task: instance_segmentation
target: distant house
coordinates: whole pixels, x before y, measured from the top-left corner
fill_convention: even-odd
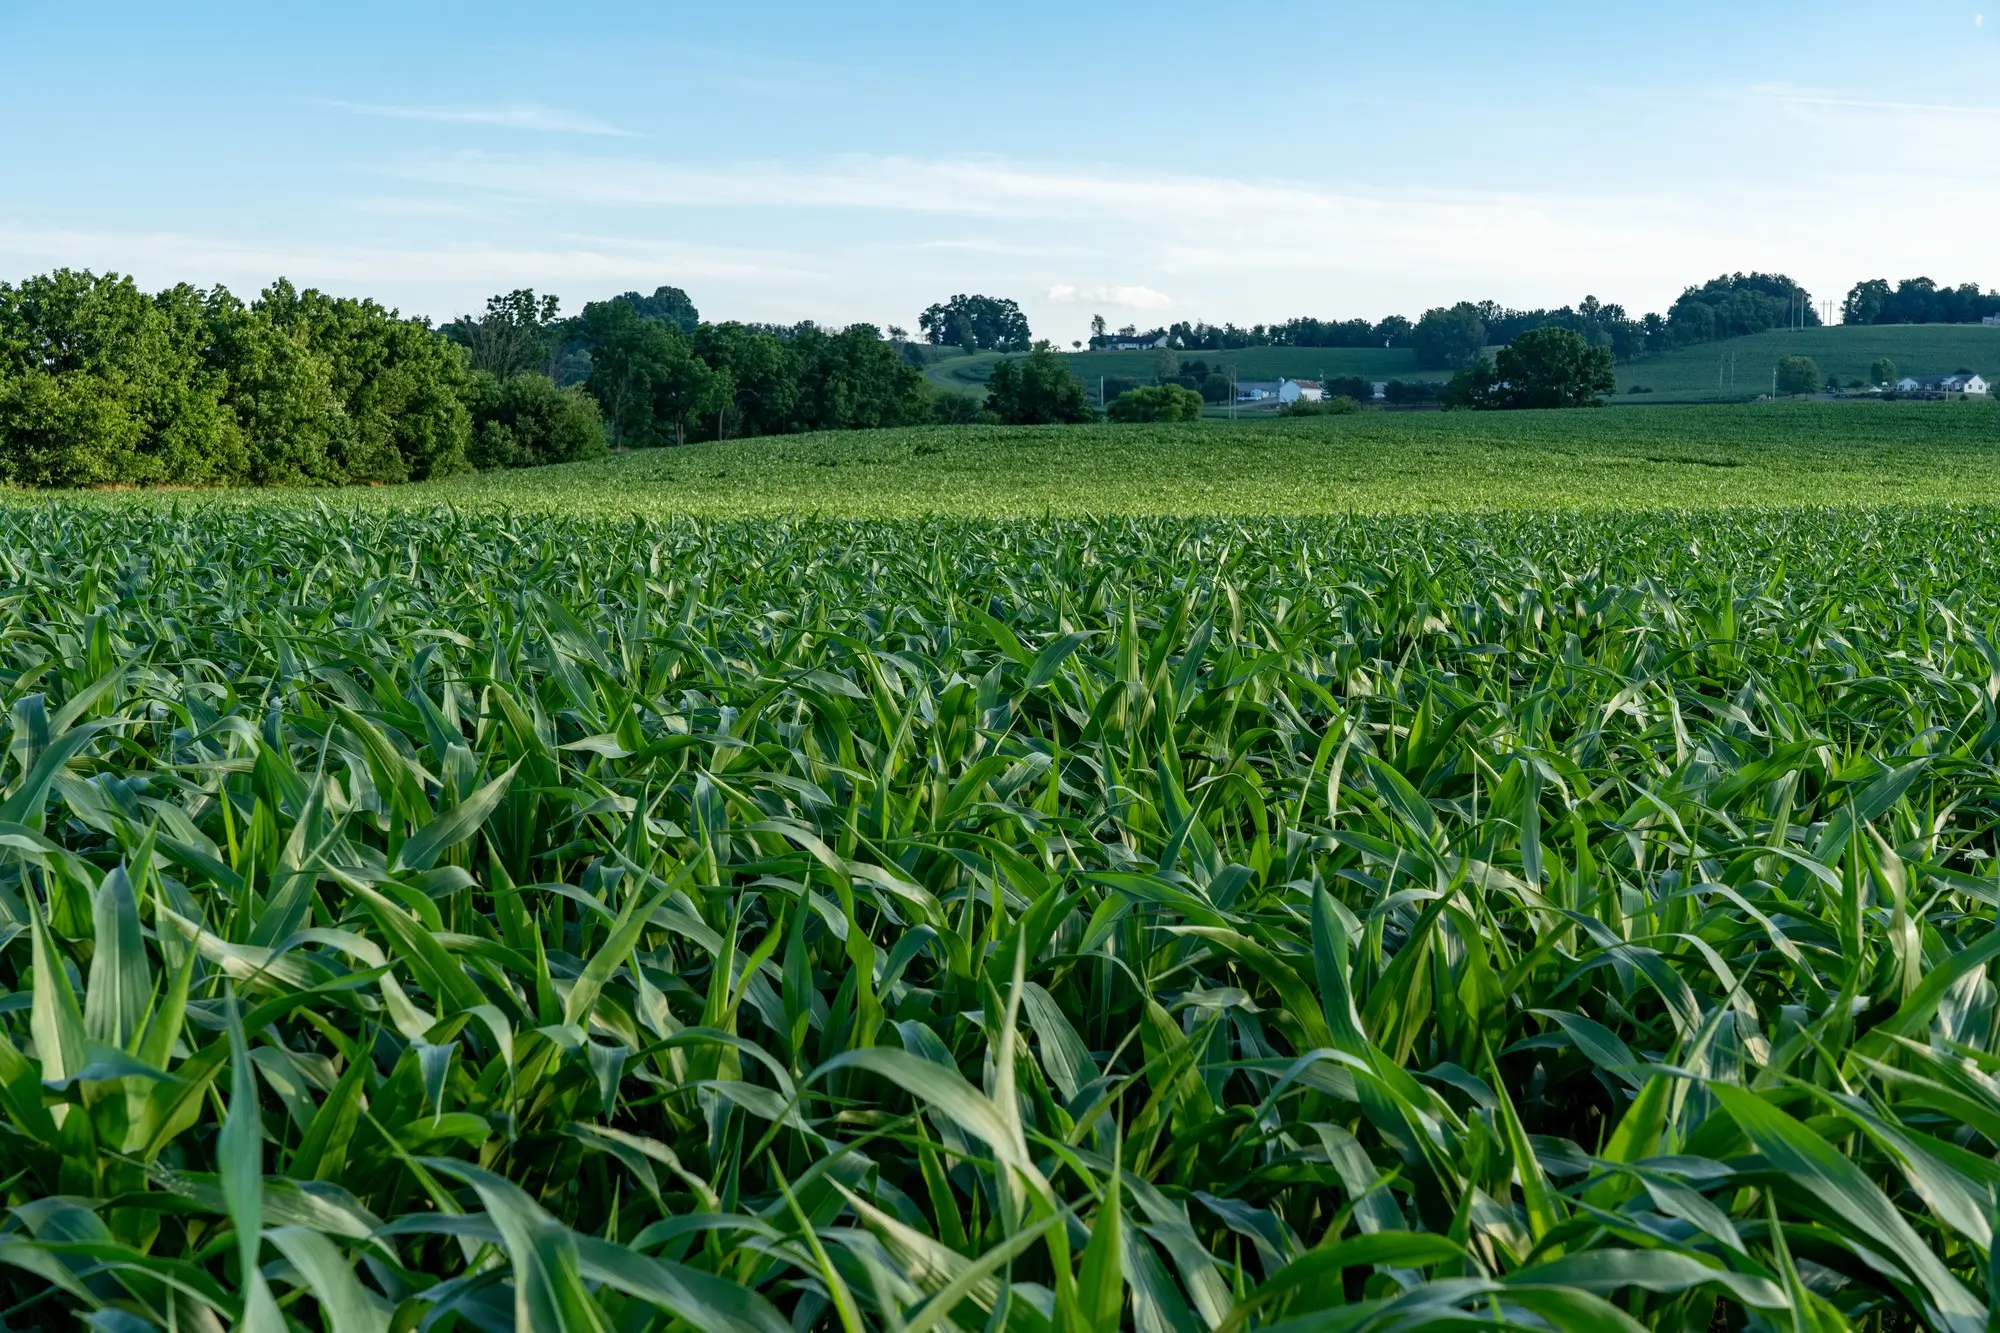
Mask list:
[[[2000,326],[2000,314],[1985,317],[1981,321],[1982,325],[1989,326]]]
[[[1979,374],[1957,374],[1919,378],[1905,378],[1898,381],[1896,386],[1899,392],[1918,392],[1941,395],[1989,396],[1991,389],[1990,383]]]
[[[1150,333],[1108,335],[1098,345],[1100,350],[1123,351],[1165,349],[1170,345],[1168,331],[1158,330]]]
[[[1282,379],[1274,381],[1238,381],[1236,402],[1243,403],[1274,402],[1284,406],[1298,401],[1317,402],[1323,401],[1325,396],[1324,386],[1318,381]]]

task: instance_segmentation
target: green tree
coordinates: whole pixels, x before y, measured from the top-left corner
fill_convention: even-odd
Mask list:
[[[662,286],[655,289],[651,296],[643,296],[636,291],[629,291],[612,299],[631,307],[640,318],[666,323],[677,327],[684,333],[692,332],[700,323],[699,313],[686,292],[676,287]]]
[[[9,381],[7,425],[0,425],[0,470],[23,484],[225,484],[243,480],[248,468],[240,427],[224,402],[228,380],[210,356],[209,295],[185,285],[147,296],[126,276],[60,269],[13,286],[0,283],[0,380]]]
[[[831,334],[807,324],[793,331],[790,347],[799,364],[799,430],[864,429],[921,424],[931,420],[933,409],[923,373],[903,359],[894,346],[882,339],[876,326],[861,323]]]
[[[591,350],[592,372],[584,388],[599,402],[614,439],[624,447],[647,447],[684,442],[689,429],[729,404],[734,390],[726,373],[718,373],[692,353],[688,340],[674,323],[642,317],[631,302],[619,299],[587,304],[576,329]]]
[[[955,392],[940,392],[932,401],[933,418],[939,425],[962,425],[975,424],[985,420],[984,404],[974,394]]]
[[[1815,361],[1811,358],[1800,356],[1789,356],[1779,359],[1776,378],[1778,392],[1787,395],[1806,395],[1818,392],[1823,384],[1823,377]]]
[[[1870,372],[1870,382],[1879,385],[1893,385],[1899,380],[1898,367],[1892,359],[1885,357],[1873,361]]]
[[[1602,406],[1605,395],[1616,391],[1611,349],[1591,346],[1582,335],[1560,327],[1546,326],[1522,333],[1489,361],[1484,359],[1456,374],[1443,395],[1446,406],[1484,410],[1550,409]]]
[[[928,341],[934,345],[953,344],[961,346],[969,353],[980,351],[1023,352],[1029,350],[1032,336],[1025,316],[1014,300],[961,294],[946,302],[932,305],[920,315],[919,326]]]
[[[1477,306],[1467,301],[1448,308],[1435,308],[1426,312],[1409,336],[1421,369],[1463,369],[1477,362],[1486,344],[1486,328]]]
[[[558,298],[552,295],[538,297],[530,288],[488,298],[483,316],[462,316],[441,330],[450,340],[467,349],[470,367],[503,379],[533,370],[553,378],[562,340]]]
[[[346,429],[331,432],[332,460],[338,479],[395,482],[439,478],[467,471],[472,418],[465,404],[467,374],[464,353],[421,321],[404,319],[373,301],[333,297],[312,289],[300,292],[282,278],[260,295],[250,312],[323,363],[328,384],[346,417]]]
[[[1204,402],[1200,394],[1174,383],[1136,388],[1121,394],[1108,405],[1106,415],[1111,421],[1125,423],[1194,421],[1199,419]]]
[[[692,351],[714,370],[728,374],[732,398],[715,434],[760,435],[782,434],[798,429],[800,364],[795,351],[770,333],[756,331],[738,323],[698,325],[691,337]]]
[[[1853,325],[1870,325],[1878,322],[1884,310],[1892,300],[1893,293],[1889,283],[1883,279],[1873,279],[1856,284],[1847,295],[1842,305],[1842,323]]]
[[[1054,352],[1041,347],[1024,357],[1002,360],[995,367],[988,384],[988,407],[1004,425],[1070,424],[1094,421],[1098,415],[1090,402],[1088,391]]]
[[[475,370],[468,385],[468,399],[473,421],[471,462],[480,469],[536,466],[598,457],[606,454],[605,427],[597,401],[577,385],[561,389],[546,375],[530,372],[504,378]]]

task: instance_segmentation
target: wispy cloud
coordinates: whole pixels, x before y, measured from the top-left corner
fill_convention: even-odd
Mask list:
[[[2000,105],[1933,103],[1856,97],[1783,85],[1758,85],[1750,91],[1770,100],[1791,105],[1893,113],[1956,117],[1961,116],[2000,117]]]
[[[531,104],[521,104],[499,107],[439,106],[409,106],[322,100],[319,105],[353,114],[398,119],[553,133],[616,137],[639,137],[631,132],[581,113]]]
[[[1078,305],[1152,311],[1171,309],[1175,301],[1166,294],[1143,285],[1100,286],[1083,288],[1070,284],[1057,284],[1047,289],[1046,299],[1050,304],[1065,306]]]

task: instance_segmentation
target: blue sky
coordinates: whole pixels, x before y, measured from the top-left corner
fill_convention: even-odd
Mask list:
[[[1835,300],[1857,279],[1916,275],[2000,286],[2000,0],[1906,0],[1902,3],[1170,3],[934,5],[856,3],[106,4],[0,2],[0,278],[69,265],[252,292],[279,275],[443,319],[518,285],[561,294],[566,309],[626,289],[681,285],[709,318],[913,324],[922,306],[963,290],[1015,297],[1042,335],[1080,338],[1095,311],[1118,324],[1386,315],[1466,297],[1537,306],[1598,297],[1662,309],[1684,285],[1735,268],[1783,269]]]

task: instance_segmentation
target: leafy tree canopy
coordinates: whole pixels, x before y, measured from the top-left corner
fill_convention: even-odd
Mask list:
[[[1426,369],[1458,369],[1474,364],[1487,344],[1487,331],[1478,308],[1468,301],[1449,307],[1428,310],[1412,332],[1412,342],[1420,367]]]
[[[1548,409],[1602,406],[1604,396],[1616,390],[1612,355],[1608,348],[1591,346],[1581,335],[1566,329],[1546,327],[1526,332],[1501,349],[1490,362],[1484,359],[1456,374],[1443,396],[1447,406],[1485,410]]]
[[[1812,358],[1801,356],[1787,356],[1780,359],[1777,365],[1776,384],[1779,393],[1789,395],[1801,395],[1817,393],[1825,382],[1820,369]]]
[[[988,408],[1001,423],[1009,425],[1073,424],[1094,421],[1097,416],[1086,388],[1052,351],[1041,347],[1023,358],[1003,360],[996,366],[988,383]]]
[[[1135,388],[1123,393],[1108,405],[1106,414],[1111,421],[1123,423],[1182,422],[1199,420],[1204,400],[1201,394],[1180,385],[1172,383]]]
[[[672,324],[685,332],[691,332],[700,321],[698,312],[685,290],[670,286],[660,286],[648,297],[633,290],[612,299],[630,306],[640,318]]]
[[[930,306],[919,316],[919,327],[927,341],[934,345],[954,345],[963,347],[968,351],[1026,352],[1030,349],[1032,337],[1026,318],[1014,300],[961,294],[947,302]]]

